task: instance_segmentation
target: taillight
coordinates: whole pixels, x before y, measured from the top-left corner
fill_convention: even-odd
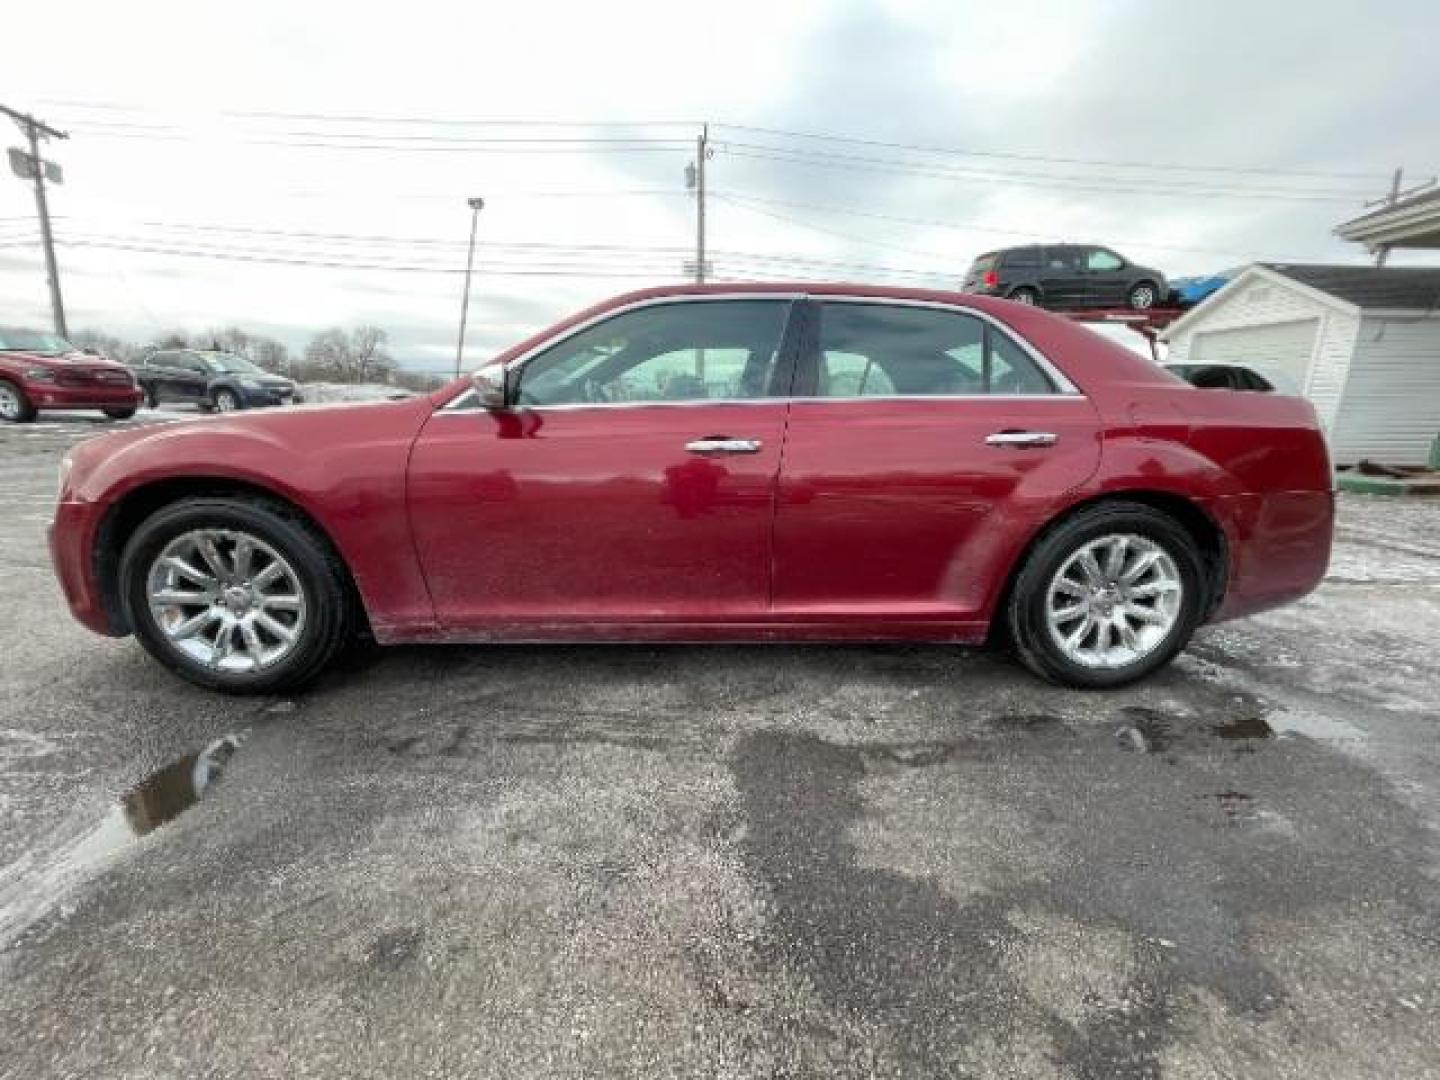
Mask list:
[[[987,288],[993,288],[997,287],[999,283],[998,272],[992,269],[985,272],[982,279],[983,286]]]

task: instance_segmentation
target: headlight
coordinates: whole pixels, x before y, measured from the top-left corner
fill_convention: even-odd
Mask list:
[[[48,368],[37,368],[25,371],[25,379],[32,381],[39,381],[52,382],[56,380],[56,375],[54,371]]]

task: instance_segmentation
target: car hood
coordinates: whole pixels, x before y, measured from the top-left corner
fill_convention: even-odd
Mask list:
[[[0,355],[31,366],[64,371],[86,370],[91,371],[115,371],[130,372],[127,366],[105,358],[78,352],[56,355],[11,351],[6,351]]]

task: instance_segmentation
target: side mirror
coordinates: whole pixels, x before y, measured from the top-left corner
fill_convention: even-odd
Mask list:
[[[504,365],[492,364],[478,370],[472,377],[472,382],[483,408],[497,412],[508,412],[512,403],[511,375]]]

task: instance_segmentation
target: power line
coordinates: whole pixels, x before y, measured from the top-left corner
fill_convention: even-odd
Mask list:
[[[1386,175],[1379,171],[1368,172],[1127,159],[1090,158],[994,150],[980,150],[943,145],[906,142],[768,126],[720,122],[713,128],[776,138],[910,152],[940,156],[1097,168],[1218,175],[1287,177],[1311,179],[1373,181]],[[384,125],[482,129],[698,129],[704,121],[697,119],[586,120],[462,117],[246,110],[218,112],[220,117],[245,121],[305,122],[337,125]],[[57,106],[111,114],[154,115],[156,111],[138,106],[63,100],[49,102]],[[106,124],[160,130],[169,125],[141,124],[134,121],[105,121],[87,118],[76,122],[91,125]]]
[[[1357,196],[1349,194],[1253,188],[1206,188],[1168,181],[1163,184],[1145,184],[1130,179],[1118,185],[1104,182],[1104,178],[1046,177],[1037,174],[967,171],[885,159],[805,151],[792,151],[743,143],[728,142],[719,144],[722,151],[732,156],[802,165],[931,177],[964,183],[1003,184],[1116,195],[1142,195],[1260,199],[1302,202],[1354,202]]]
[[[748,212],[835,237],[904,253],[936,258],[944,258],[949,257],[940,253],[919,250],[896,244],[857,235],[803,221],[757,207],[747,205],[734,197],[726,194],[712,193],[712,196]]]
[[[73,246],[91,246],[165,254],[222,255],[243,255],[261,259],[297,260],[325,264],[389,257],[391,252],[328,251],[260,246],[237,247],[227,238],[215,243],[195,238],[186,241],[160,237],[143,237],[79,232],[67,237],[64,243]],[[567,268],[593,267],[601,270],[619,266],[668,276],[685,249],[628,248],[602,245],[522,245],[510,255],[536,254],[538,260],[530,263],[487,259],[484,266],[521,268],[551,266],[554,260],[579,260],[567,263]],[[790,254],[728,250],[712,253],[732,265],[829,270],[858,270],[890,276],[937,278],[952,276],[950,271],[879,265],[873,263],[830,259]],[[422,268],[442,270],[454,269],[443,263],[426,263]],[[416,265],[413,261],[409,264],[389,263],[367,265],[395,266]]]
[[[976,232],[1038,240],[1056,240],[1058,233],[1023,229],[1010,229],[974,224],[969,222],[914,218],[878,213],[857,208],[786,200],[771,199],[753,195],[729,192],[715,197],[727,198],[734,203],[751,203],[811,210],[910,225]],[[1204,247],[1171,245],[1149,241],[1115,239],[1107,237],[1107,241],[1117,246],[1220,255],[1260,261],[1271,260],[1304,262],[1318,260],[1321,256],[1282,256]],[[785,219],[797,224],[807,224],[794,219]]]
[[[65,240],[60,243],[66,247],[129,251],[135,253],[264,264],[319,267],[334,269],[452,274],[464,274],[463,266],[406,265],[393,263],[371,264],[333,260],[290,258],[269,255],[173,248],[83,240]],[[603,277],[656,278],[656,273],[599,269],[558,269],[541,267],[529,268],[488,269],[487,273],[503,276]]]
[[[1074,158],[1006,152],[968,150],[951,147],[893,142],[857,137],[748,125],[718,123],[712,126],[717,128],[792,138],[935,154],[1093,167],[1144,169],[1150,170],[1286,176],[1332,179],[1374,180],[1380,173],[1334,172],[1257,166],[1253,167],[1206,164],[1189,164],[1128,160]]]

